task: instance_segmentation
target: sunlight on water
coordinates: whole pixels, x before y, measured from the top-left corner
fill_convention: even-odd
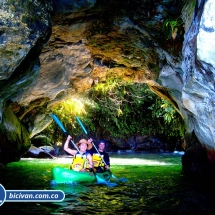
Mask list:
[[[123,158],[112,158],[111,161],[111,165],[136,165],[150,165],[154,166],[159,165],[175,165],[172,163],[164,162],[153,160],[142,159],[136,158],[132,158],[127,159]],[[59,164],[70,164],[71,160],[71,158],[57,158],[53,160],[51,160],[52,163]],[[42,159],[38,161],[36,161],[32,159],[26,158],[25,158],[20,159],[24,161],[24,160],[32,162],[43,163],[47,163],[47,159]]]
[[[116,158],[112,158],[111,160],[111,164],[114,165],[136,165],[134,166],[139,165],[151,165],[155,166],[156,165],[174,165],[171,163],[161,162],[154,160],[149,160],[136,158],[128,159]]]
[[[111,165],[135,165],[133,166],[140,165],[159,166],[172,165],[176,165],[175,161],[174,163],[166,161],[162,161],[165,160],[169,157],[170,157],[175,154],[173,153],[174,154],[169,153],[169,154],[164,154],[161,156],[161,154],[157,154],[156,160],[154,154],[140,154],[136,153],[124,154],[110,153],[111,159],[110,157],[111,163]],[[53,162],[51,163],[62,164],[70,164],[72,157],[73,156],[68,156],[66,157],[57,158],[49,161]],[[35,159],[29,158],[22,158],[22,160],[27,160],[35,163]],[[47,163],[47,159],[40,159],[39,161],[37,160],[36,162],[43,163],[43,162]],[[174,155],[176,156],[176,158],[181,156],[178,155]],[[178,163],[179,166],[182,163]],[[166,157],[165,159],[165,155],[166,155]],[[152,157],[152,158],[150,157],[151,155]],[[147,159],[144,158],[147,157]]]
[[[69,168],[71,161],[71,157],[52,159],[22,159],[21,161],[8,164],[6,168],[0,169],[0,182],[6,189],[11,190],[17,189],[22,190],[62,190],[65,194],[65,199],[61,202],[44,202],[26,203],[6,202],[0,208],[0,215],[15,214],[57,215],[78,214],[107,214],[140,215],[164,215],[168,214],[181,215],[208,215],[215,214],[215,200],[213,188],[213,181],[207,179],[187,177],[182,174],[181,161],[181,155],[170,154],[115,154],[110,154],[111,160],[111,171],[117,177],[112,179],[107,183],[100,183],[82,184],[72,183],[58,184],[54,183],[52,176],[52,169],[57,166]]]

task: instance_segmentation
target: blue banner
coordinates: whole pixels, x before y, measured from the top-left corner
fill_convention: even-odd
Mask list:
[[[59,190],[5,190],[3,186],[0,183],[0,206],[5,202],[3,201],[10,202],[56,202],[63,201],[65,197],[65,193],[63,191]]]
[[[6,190],[6,197],[5,201],[15,202],[19,201],[21,202],[25,201],[26,202],[39,201],[48,202],[53,201],[51,202],[61,201],[64,199],[65,195],[63,191],[59,190]]]

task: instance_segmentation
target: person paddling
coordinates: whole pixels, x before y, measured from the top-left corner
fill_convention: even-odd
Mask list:
[[[89,150],[93,147],[92,146],[91,142],[90,142],[85,139],[78,140],[80,141],[74,145],[76,145],[78,147],[79,151],[78,150],[70,149],[69,146],[69,142],[70,142],[72,138],[69,134],[64,145],[64,150],[68,153],[74,156],[71,168],[76,171],[83,171],[92,170],[93,168],[94,167],[91,153],[87,150]]]
[[[105,150],[105,149],[108,145],[106,141],[104,140],[99,140],[97,143],[97,147],[98,151],[94,148],[93,148],[90,150],[93,155],[93,160],[96,170],[96,172],[104,172],[105,170],[109,170],[110,168],[110,160],[109,155]],[[88,140],[91,141],[91,140],[92,139]],[[103,159],[100,158],[102,157]]]

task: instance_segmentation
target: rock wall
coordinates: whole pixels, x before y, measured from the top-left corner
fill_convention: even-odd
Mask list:
[[[42,1],[5,1],[1,2],[0,15],[2,19],[0,39],[0,52],[3,57],[0,62],[1,69],[0,74],[0,114],[7,103],[11,103],[11,109],[25,125],[32,137],[46,127],[52,121],[48,114],[50,109],[57,103],[71,96],[90,89],[94,84],[104,81],[109,77],[119,77],[123,79],[141,83],[147,83],[155,93],[171,102],[184,118],[186,125],[187,146],[190,147],[189,138],[194,135],[202,146],[206,148],[208,158],[213,161],[213,152],[215,148],[214,139],[214,52],[213,48],[214,36],[214,17],[213,12],[214,4],[212,0],[187,1],[182,14],[182,1],[154,1],[146,0],[141,3],[137,0],[129,1],[99,1],[93,0],[77,1],[73,0],[61,1],[54,0],[50,3]],[[169,39],[163,37],[162,24],[170,17],[176,19],[182,18],[184,22],[183,33],[180,25],[176,28]],[[47,117],[40,111],[40,107],[47,108]]]
[[[214,125],[215,117],[214,100],[215,102],[214,85],[215,72],[214,68],[215,64],[214,53],[214,43],[215,33],[214,10],[215,2],[211,0],[206,1],[199,1],[194,14],[193,20],[188,31],[186,33],[182,52],[183,54],[182,68],[184,72],[183,77],[182,101],[184,110],[186,110],[185,118],[189,133],[194,131],[200,142],[210,149],[215,150],[215,129]]]
[[[28,127],[24,126],[22,121],[22,117],[18,118],[17,113],[21,110],[21,106],[16,101],[12,106],[11,104],[14,98],[20,96],[25,87],[36,80],[40,70],[39,56],[45,44],[48,40],[51,34],[51,22],[50,15],[51,7],[50,3],[42,1],[27,1],[21,0],[17,1],[5,0],[0,0],[0,56],[1,54],[0,63],[0,163],[6,164],[6,163],[19,160],[22,154],[27,151],[30,146],[30,140]]]
[[[21,123],[20,121],[11,110],[12,109],[8,106],[9,107],[5,107],[3,112],[2,119],[1,127],[0,144],[0,154],[1,162],[4,166],[5,165],[10,162],[16,161],[20,161],[19,160],[22,154],[26,152],[27,151],[31,144],[28,131],[27,130]]]

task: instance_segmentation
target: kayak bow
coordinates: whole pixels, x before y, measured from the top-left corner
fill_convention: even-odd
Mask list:
[[[64,183],[91,183],[96,181],[101,183],[102,182],[106,182],[111,178],[111,174],[107,171],[103,173],[98,173],[94,174],[93,172],[78,172],[73,170],[60,167],[54,167],[52,171],[53,178],[55,182],[59,184]]]

